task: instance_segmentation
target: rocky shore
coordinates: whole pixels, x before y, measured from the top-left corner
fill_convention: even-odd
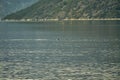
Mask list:
[[[106,19],[102,18],[104,19],[100,18],[102,19],[92,18],[88,19],[90,18],[86,19],[87,18],[83,19],[85,18],[81,19],[19,19],[21,20],[10,19],[0,20],[0,21],[5,22],[41,22],[45,21],[43,22],[48,21],[84,21],[85,19],[85,21],[89,20],[87,21],[92,20],[90,21],[94,20],[92,21],[97,20],[120,20],[120,18],[104,18]]]

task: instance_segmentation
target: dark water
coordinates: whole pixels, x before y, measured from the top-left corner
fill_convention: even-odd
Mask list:
[[[120,21],[76,21],[72,22],[51,22],[29,23],[17,23],[1,22],[0,25],[0,79],[28,79],[59,80],[112,80],[118,80],[120,75],[120,25]]]

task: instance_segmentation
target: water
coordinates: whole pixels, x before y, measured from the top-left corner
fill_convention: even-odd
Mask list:
[[[1,22],[0,25],[0,79],[27,79],[60,80],[112,80],[118,80],[120,75],[120,22],[118,21],[67,21],[65,22],[43,22],[35,23],[11,22],[13,23],[7,22]]]

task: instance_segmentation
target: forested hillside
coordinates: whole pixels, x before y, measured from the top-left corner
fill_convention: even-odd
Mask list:
[[[3,19],[27,19],[25,18],[34,19],[47,19],[60,18],[65,19],[65,18],[69,19],[73,18],[77,19],[82,18],[120,18],[120,0],[42,0],[42,1],[40,0],[40,1],[33,5],[25,9],[19,11],[10,15],[7,16]]]

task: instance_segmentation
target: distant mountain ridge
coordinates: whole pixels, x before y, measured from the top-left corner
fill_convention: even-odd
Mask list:
[[[19,19],[17,20],[22,19],[54,19],[59,18],[64,19],[68,18],[67,19],[75,18],[73,19],[88,18],[120,18],[120,0],[42,0],[38,2],[37,3],[32,5],[33,6],[28,7],[25,9],[19,11],[15,13],[9,15],[4,18],[5,19]]]
[[[1,18],[6,16],[7,15],[20,10],[27,7],[31,5],[37,1],[39,0],[0,0],[0,16]]]

